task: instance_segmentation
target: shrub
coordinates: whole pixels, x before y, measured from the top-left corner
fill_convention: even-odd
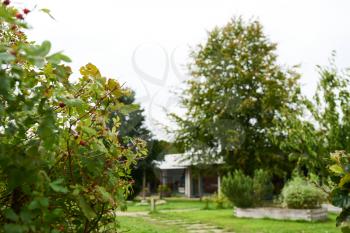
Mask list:
[[[271,177],[269,173],[268,172],[261,169],[257,170],[256,170],[254,174],[253,185],[255,200],[256,202],[260,203],[264,200],[271,200],[273,196],[273,185],[271,181]]]
[[[289,208],[300,209],[309,209],[316,208],[320,207],[321,203],[325,200],[326,196],[324,192],[318,188],[313,184],[300,176],[296,176],[284,186],[281,195],[282,203]]]
[[[104,78],[96,67],[90,63],[80,69],[80,78],[73,81],[71,77],[71,68],[65,63],[71,60],[63,54],[50,52],[51,44],[47,40],[40,44],[28,42],[23,31],[28,27],[18,9],[0,3],[0,154],[0,232],[38,232],[42,233],[73,232],[106,232],[117,227],[114,211],[118,208],[125,209],[125,198],[131,189],[130,174],[131,167],[146,154],[145,143],[137,138],[118,137],[120,118],[111,115],[115,111],[128,114],[135,106],[121,103],[119,99],[129,94],[116,80]]]
[[[204,210],[208,210],[209,208],[209,204],[211,200],[211,198],[209,197],[205,197],[203,198],[204,206],[202,209]]]
[[[157,190],[159,194],[161,199],[164,196],[170,196],[171,194],[171,190],[169,186],[165,185],[159,185],[157,189]]]
[[[237,171],[223,178],[222,191],[232,204],[238,207],[243,207],[241,208],[250,207],[260,204],[264,200],[272,199],[273,185],[271,181],[271,177],[269,173],[261,169],[254,171],[254,178],[244,175],[241,171]]]
[[[226,195],[221,195],[217,193],[215,193],[211,196],[211,200],[215,206],[216,209],[222,209],[226,207],[224,206],[229,206],[230,202],[229,204],[228,201],[226,197],[224,196]]]
[[[244,175],[242,171],[237,170],[230,174],[229,174],[225,177],[223,177],[222,186],[222,191],[223,193],[233,205],[238,206],[236,207],[246,208],[254,206],[254,198],[255,200],[254,193],[253,180],[251,177]]]

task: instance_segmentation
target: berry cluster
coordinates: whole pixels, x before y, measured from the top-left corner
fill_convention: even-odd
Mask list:
[[[24,15],[26,15],[30,13],[30,10],[26,8],[23,9],[23,14],[19,12],[18,11],[15,15],[16,18],[22,20],[24,19]],[[5,0],[1,3],[4,3],[2,4],[6,6],[10,5],[11,1],[9,0]]]

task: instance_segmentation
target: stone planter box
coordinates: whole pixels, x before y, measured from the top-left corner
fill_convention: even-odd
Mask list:
[[[235,216],[239,217],[254,218],[260,218],[258,219],[265,218],[285,220],[294,220],[317,221],[327,220],[327,209],[323,208],[313,209],[298,209],[278,208],[235,208],[234,212]]]

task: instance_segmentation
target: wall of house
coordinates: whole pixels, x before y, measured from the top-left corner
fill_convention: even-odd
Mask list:
[[[185,194],[185,169],[169,169],[167,170],[163,170],[162,173],[162,184],[164,184],[168,186],[170,188],[172,193],[177,194]]]

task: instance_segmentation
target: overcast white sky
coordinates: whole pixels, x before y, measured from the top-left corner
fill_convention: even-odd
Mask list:
[[[39,8],[49,8],[56,19],[55,22],[44,14],[36,13],[28,15],[28,20],[33,27],[30,33],[30,38],[39,41],[49,39],[53,44],[53,49],[57,51],[62,50],[73,59],[72,65],[77,76],[78,67],[90,62],[98,66],[103,74],[108,77],[116,78],[136,91],[138,100],[145,110],[148,125],[158,137],[166,137],[160,124],[170,124],[162,107],[172,111],[179,111],[175,96],[169,91],[179,88],[181,82],[187,77],[185,66],[188,62],[189,48],[205,40],[207,31],[216,26],[225,25],[232,16],[242,16],[246,19],[255,17],[264,25],[265,31],[272,41],[278,43],[279,63],[289,65],[301,64],[303,92],[312,97],[318,77],[315,65],[326,65],[333,49],[337,51],[337,63],[340,68],[350,66],[350,2],[345,0],[295,0],[291,1],[281,0],[200,0],[196,1],[184,0],[169,1],[159,0],[144,1],[90,0],[31,0],[23,1],[17,0],[18,5],[30,8],[37,4]]]

